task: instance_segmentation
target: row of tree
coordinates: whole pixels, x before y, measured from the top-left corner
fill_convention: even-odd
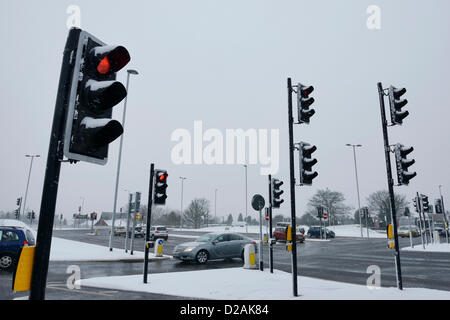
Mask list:
[[[327,224],[333,225],[359,223],[359,212],[352,207],[345,204],[345,198],[343,193],[326,188],[318,190],[308,201],[306,212],[297,218],[297,223],[310,226],[318,223],[317,212],[317,207],[323,206],[328,215],[328,219]],[[172,210],[165,207],[155,207],[152,212],[152,224],[160,224],[170,226],[180,226],[180,222],[185,227],[199,228],[207,225],[222,224],[232,225],[234,221],[234,217],[231,213],[226,217],[223,216],[218,218],[211,216],[210,207],[210,201],[204,198],[198,198],[192,200],[188,206],[183,212],[183,217],[181,222],[179,210]],[[366,199],[367,206],[369,209],[369,216],[367,220],[370,227],[376,226],[383,229],[391,220],[389,192],[382,190],[371,193]],[[395,194],[395,200],[396,208],[400,216],[408,205],[405,195]],[[240,212],[237,219],[238,222],[245,222],[249,225],[259,225],[259,220],[253,215],[246,218]],[[273,217],[274,226],[277,222],[289,220],[287,216],[278,214]],[[147,209],[145,205],[141,208],[141,213],[146,213]],[[366,220],[365,218],[361,220],[365,227]]]

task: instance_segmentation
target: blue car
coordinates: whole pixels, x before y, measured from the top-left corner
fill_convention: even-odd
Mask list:
[[[0,226],[0,270],[10,271],[16,262],[19,257],[20,250],[25,246],[35,246],[35,240],[33,235],[30,230],[19,227]]]
[[[323,238],[327,238],[327,239],[331,238],[335,238],[335,233],[332,231],[326,228],[317,226],[311,226],[308,231],[306,235],[310,238],[316,237],[314,238],[320,238],[321,234]]]

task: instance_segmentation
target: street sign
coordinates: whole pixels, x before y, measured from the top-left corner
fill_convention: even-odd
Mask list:
[[[259,211],[263,209],[265,205],[265,202],[264,197],[259,194],[255,194],[252,199],[251,204],[254,210]]]

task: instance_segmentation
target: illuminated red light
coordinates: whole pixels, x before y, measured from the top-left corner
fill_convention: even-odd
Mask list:
[[[162,174],[159,178],[160,181],[162,181],[166,179],[168,175],[169,174]]]
[[[110,62],[107,56],[100,61],[100,62],[97,67],[98,72],[101,74],[105,74],[109,73],[111,66],[110,67]]]

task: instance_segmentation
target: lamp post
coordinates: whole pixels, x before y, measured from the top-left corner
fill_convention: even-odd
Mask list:
[[[179,177],[181,180],[181,199],[180,216],[180,230],[182,229],[182,225],[183,209],[183,188],[184,180],[188,178],[184,177]]]
[[[356,147],[361,147],[363,146],[359,144],[355,145],[351,144],[346,144],[346,146],[350,146],[353,148],[354,162],[355,169],[356,183],[357,190],[358,206],[358,212],[360,223],[360,227],[361,237],[363,237],[362,225],[361,216],[360,195],[359,190],[359,186],[357,170],[356,155],[356,150],[355,152]],[[368,229],[368,225],[367,228],[367,236],[369,237]]]
[[[39,155],[25,155],[25,157],[27,157],[31,158],[30,166],[29,171],[27,182],[26,190],[24,199],[23,208],[23,213],[22,211],[23,217],[25,214],[26,206],[27,196],[30,179],[32,167],[33,161],[35,157],[38,158],[41,156]]]
[[[109,244],[109,250],[112,251],[113,249],[112,247],[113,233],[115,221],[116,208],[117,204],[117,199],[119,179],[121,162],[123,139],[124,134],[120,135],[120,140],[119,155],[117,169],[115,189],[114,198],[113,210],[111,228]],[[125,123],[126,111],[128,92],[130,75],[138,75],[139,73],[135,70],[130,69],[128,70],[127,71],[127,79],[126,86],[127,96],[125,97],[124,104],[122,123],[122,127],[125,128]]]
[[[246,233],[248,233],[248,217],[247,219],[248,211],[248,197],[247,186],[248,182],[247,177],[247,165],[243,165],[245,168],[245,208],[246,216],[245,221],[246,229]]]

